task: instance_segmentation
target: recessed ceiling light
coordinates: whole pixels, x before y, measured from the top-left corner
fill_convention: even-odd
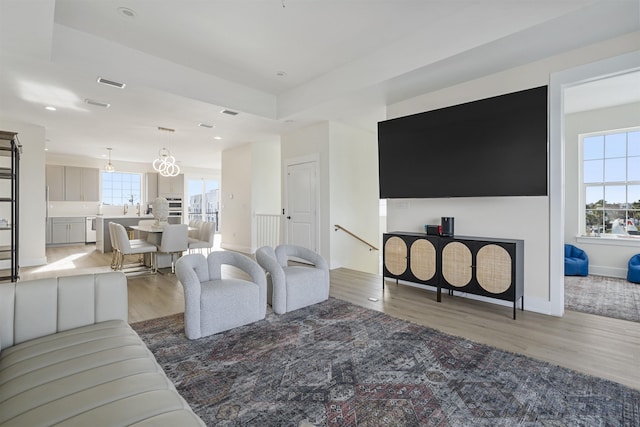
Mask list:
[[[221,140],[223,138],[219,136],[215,136],[213,139],[217,140]]]
[[[220,111],[220,113],[234,116],[239,114],[239,113],[228,109],[224,109]]]
[[[136,12],[132,9],[125,7],[118,7],[117,10],[118,14],[124,17],[129,18],[135,18],[136,14]]]
[[[276,74],[276,76],[281,77],[286,77],[287,75],[288,74],[284,71],[278,71]]]
[[[199,127],[210,128],[208,129],[214,128],[214,125],[213,124],[203,123],[199,123],[198,125]]]
[[[56,111],[57,109],[55,107],[51,106],[45,106],[44,108],[47,110],[52,111]]]

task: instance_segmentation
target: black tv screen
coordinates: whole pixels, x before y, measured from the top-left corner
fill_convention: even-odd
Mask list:
[[[378,123],[379,174],[380,198],[433,198],[456,197],[523,196],[547,196],[547,86],[526,90],[408,116],[384,121]]]

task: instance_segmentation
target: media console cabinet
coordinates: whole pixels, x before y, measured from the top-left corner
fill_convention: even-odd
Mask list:
[[[460,236],[448,237],[409,232],[393,232],[383,234],[383,289],[386,277],[415,283],[437,287],[437,301],[441,302],[441,289],[446,288],[451,296],[456,291],[513,302],[513,318],[516,318],[516,302],[521,299],[521,309],[524,309],[524,240]]]

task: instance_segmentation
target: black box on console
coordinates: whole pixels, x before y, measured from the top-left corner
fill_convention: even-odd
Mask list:
[[[438,225],[425,225],[425,231],[427,235],[440,235],[440,226]]]

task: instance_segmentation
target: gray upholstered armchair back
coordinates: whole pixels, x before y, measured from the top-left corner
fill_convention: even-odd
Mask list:
[[[247,256],[232,251],[214,251],[206,257],[202,254],[189,254],[182,257],[176,262],[176,274],[183,286],[185,299],[185,332],[188,338],[193,339],[198,338],[262,319],[266,316],[267,292],[266,275],[257,263]],[[237,268],[249,275],[250,280],[234,278],[223,278],[223,265],[229,265]]]
[[[323,301],[328,299],[330,282],[328,264],[322,256],[309,249],[294,245],[280,245],[274,249],[268,246],[261,247],[256,252],[256,258],[259,264],[268,272],[270,280],[268,300],[271,304],[275,313],[282,314],[300,308]],[[308,266],[302,265],[295,265],[289,266],[289,261],[292,257],[313,265]]]

